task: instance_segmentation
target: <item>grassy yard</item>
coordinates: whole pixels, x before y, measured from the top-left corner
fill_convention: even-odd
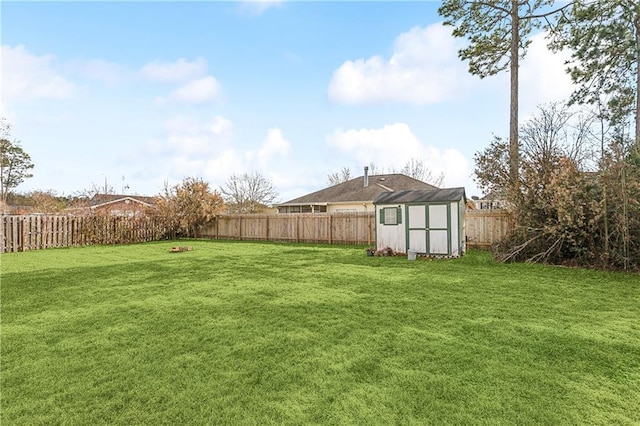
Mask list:
[[[1,256],[1,424],[228,424],[232,425],[299,424],[640,424],[640,276],[531,265],[496,265],[487,253],[473,252],[461,259],[433,261],[365,256],[363,247],[325,246],[242,242],[190,241],[193,252],[169,253],[175,242],[113,247],[93,247],[6,254]]]

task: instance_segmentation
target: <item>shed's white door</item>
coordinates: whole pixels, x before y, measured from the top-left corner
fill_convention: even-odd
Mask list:
[[[408,244],[409,250],[421,253],[440,255],[449,255],[449,249],[450,231],[448,218],[449,212],[448,205],[440,204],[434,205],[408,205],[407,210]]]
[[[427,253],[426,213],[426,205],[410,205],[408,208],[408,218],[407,222],[408,226],[409,242],[409,250],[421,253]]]
[[[445,255],[449,254],[448,207],[447,205],[429,205],[429,253],[432,254],[440,254]]]

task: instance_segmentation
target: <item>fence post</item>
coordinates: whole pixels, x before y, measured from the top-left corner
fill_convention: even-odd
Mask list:
[[[26,244],[26,229],[25,225],[26,217],[22,215],[20,222],[21,234],[21,238],[20,251],[23,252],[27,250],[25,248]]]
[[[14,252],[19,251],[20,244],[19,240],[18,225],[17,218],[13,220],[12,221],[12,226],[13,244],[12,251]]]
[[[265,231],[265,241],[269,241],[269,216],[267,215],[264,217],[266,218]]]
[[[5,215],[1,215],[0,232],[0,253],[4,253],[5,251],[5,241],[4,237],[5,233],[4,230],[6,217]]]

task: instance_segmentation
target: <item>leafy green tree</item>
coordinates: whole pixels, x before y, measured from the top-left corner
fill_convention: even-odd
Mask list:
[[[5,118],[2,118],[0,124],[0,201],[5,202],[11,190],[20,185],[24,180],[33,176],[30,171],[34,166],[29,155],[22,148],[19,141],[10,142],[10,127]]]
[[[640,145],[640,113],[638,107],[640,103],[640,5],[637,0],[613,0],[599,1],[575,0],[567,15],[560,20],[561,31],[552,46],[557,49],[569,48],[571,52],[568,71],[573,81],[578,87],[569,101],[573,103],[606,104],[607,117],[612,124],[617,125],[623,124],[628,117],[633,117],[635,124],[635,132],[636,150]]]
[[[510,120],[509,143],[509,173],[514,197],[518,192],[519,153],[518,130],[518,80],[519,60],[523,58],[530,43],[529,36],[533,30],[551,22],[551,18],[568,5],[553,10],[554,0],[444,0],[438,12],[445,18],[444,24],[454,26],[453,36],[469,39],[469,46],[458,51],[460,59],[469,61],[469,72],[482,78],[494,75],[509,68],[510,76]]]

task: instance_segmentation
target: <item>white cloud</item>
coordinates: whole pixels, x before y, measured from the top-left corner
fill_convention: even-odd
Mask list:
[[[257,159],[260,164],[264,166],[273,158],[278,155],[282,156],[288,154],[291,148],[291,143],[285,139],[280,129],[276,128],[268,129],[267,135],[257,153]]]
[[[36,99],[51,98],[63,99],[71,97],[75,91],[74,84],[54,70],[54,56],[50,55],[39,56],[32,54],[22,45],[14,47],[2,44],[0,69],[3,70],[1,74],[3,102],[16,102]]]
[[[207,76],[202,78],[194,80],[184,84],[171,92],[167,98],[159,97],[155,100],[157,104],[162,105],[170,101],[174,101],[187,104],[200,104],[209,102],[215,100],[219,95],[221,90],[218,81],[212,76]]]
[[[192,79],[201,77],[206,74],[208,65],[206,59],[199,57],[192,61],[180,57],[176,62],[160,62],[156,61],[145,64],[139,71],[140,75],[145,78],[153,81],[170,82],[183,82]]]
[[[113,85],[117,84],[124,80],[127,76],[128,72],[122,65],[100,59],[94,59],[76,64],[75,66],[84,77],[94,80],[102,81],[108,84]]]
[[[389,102],[399,102],[419,105],[442,102],[460,96],[470,84],[471,79],[467,72],[466,67],[456,56],[462,42],[452,37],[449,29],[439,23],[430,25],[425,28],[415,27],[395,39],[393,56],[387,60],[380,56],[344,62],[334,73],[328,87],[329,100],[340,103],[351,104]]]
[[[277,128],[272,128],[268,130],[265,138],[258,149],[247,149],[244,153],[244,168],[251,170],[259,170],[266,173],[267,170],[277,168],[276,164],[290,153],[291,149],[291,144],[283,135],[281,130]]]
[[[214,134],[222,136],[223,135],[229,135],[232,129],[232,125],[231,121],[225,118],[220,116],[215,116],[210,126],[210,129]]]
[[[208,159],[203,169],[203,173],[211,182],[216,182],[219,187],[224,184],[232,174],[248,171],[246,163],[240,155],[232,148],[229,148],[216,155]]]
[[[275,176],[270,170],[286,167],[282,161],[286,161],[292,145],[283,135],[281,130],[277,128],[268,129],[265,137],[257,148],[246,147],[242,148],[236,145],[233,140],[233,124],[229,119],[219,116],[203,121],[187,116],[176,116],[166,121],[163,135],[148,142],[141,153],[126,155],[130,159],[145,158],[139,165],[145,170],[138,170],[137,174],[145,176],[162,173],[172,182],[177,182],[188,176],[202,177],[216,187],[224,184],[232,174],[258,171],[266,176]]]
[[[547,102],[567,100],[575,88],[570,77],[566,72],[565,60],[570,59],[570,51],[564,51],[556,53],[549,50],[547,46],[546,33],[538,33],[531,38],[532,42],[525,58],[522,62],[519,74],[520,84],[520,104],[521,116],[533,111],[537,105]]]
[[[235,171],[242,170],[245,166],[245,162],[241,155],[237,154],[232,145],[232,135],[233,125],[231,121],[224,117],[216,116],[204,122],[191,117],[181,116],[174,116],[165,123],[164,135],[148,142],[144,148],[141,155],[131,155],[130,158],[144,157],[143,170],[139,170],[137,174],[148,175],[162,173],[170,180],[171,184],[176,183],[188,176],[202,177],[209,181],[214,187],[224,181]]]
[[[378,129],[338,130],[326,139],[328,144],[336,148],[343,154],[351,156],[360,164],[368,164],[373,163],[377,166],[386,169],[391,168],[400,169],[405,163],[413,158],[423,160],[426,166],[436,175],[443,173],[445,177],[444,185],[453,186],[465,186],[470,170],[470,164],[459,150],[453,149],[442,150],[435,147],[426,145],[415,136],[407,124],[403,123],[395,123]]]
[[[395,165],[403,162],[407,159],[418,156],[422,147],[420,142],[406,123],[395,123],[379,129],[352,129],[344,131],[339,130],[329,137],[329,144],[338,148],[341,152],[355,156],[359,163],[364,164],[370,163]]]
[[[201,158],[213,155],[229,145],[231,138],[232,123],[228,119],[218,116],[214,117],[209,121],[203,123],[190,117],[176,116],[167,120],[165,124],[165,136],[149,141],[145,150],[148,154],[172,157],[186,157]]]
[[[241,2],[241,9],[247,12],[252,15],[260,15],[269,9],[275,7],[279,7],[284,2],[281,0],[249,0]]]

